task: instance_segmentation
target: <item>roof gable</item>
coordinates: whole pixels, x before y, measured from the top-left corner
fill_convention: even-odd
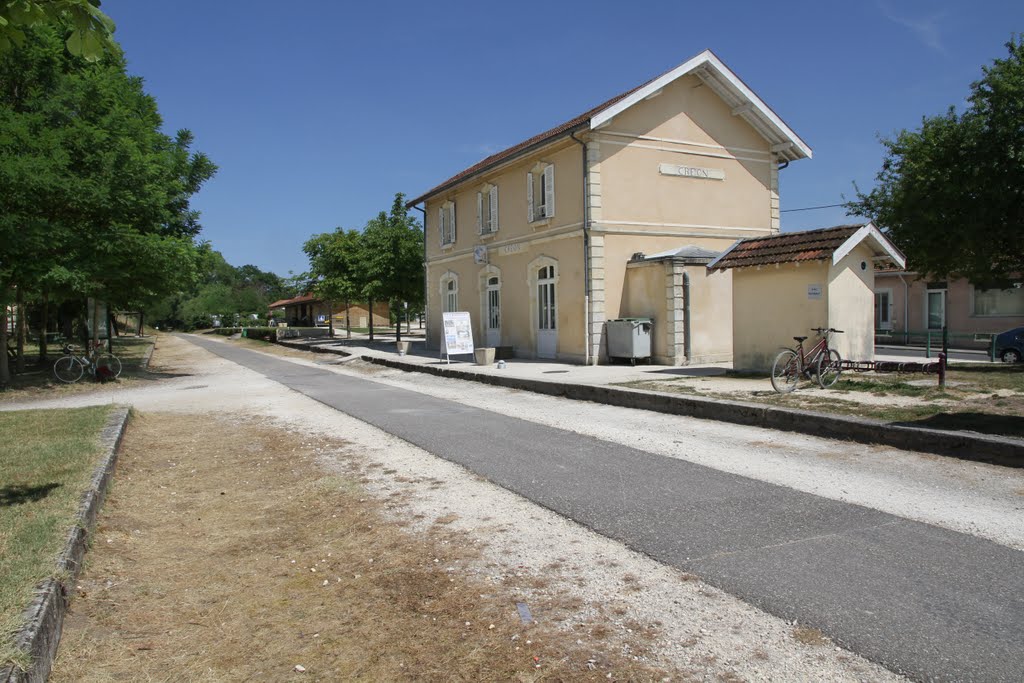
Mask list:
[[[829,260],[834,266],[858,245],[866,241],[872,246],[876,254],[901,267],[905,264],[905,256],[870,222],[866,224],[844,225],[808,231],[784,233],[738,241],[718,258],[707,265],[709,269],[723,270],[733,268],[778,264]]]
[[[433,188],[406,203],[407,209],[472,177],[580,130],[593,130],[607,123],[616,115],[649,97],[677,79],[690,74],[696,75],[733,109],[733,113],[743,118],[772,144],[772,151],[788,161],[812,157],[812,150],[734,73],[708,49],[679,66],[639,86],[614,97],[584,113],[486,158],[449,178]]]
[[[620,97],[590,118],[590,129],[596,129],[608,123],[618,114],[646,99],[676,80],[691,74],[697,76],[728,104],[733,108],[733,113],[743,118],[773,144],[773,150],[785,159],[794,160],[813,157],[812,150],[788,125],[710,50],[706,50],[681,65]]]

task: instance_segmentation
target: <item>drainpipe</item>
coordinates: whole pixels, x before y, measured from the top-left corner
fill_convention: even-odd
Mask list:
[[[424,287],[423,316],[425,319],[428,302],[427,299],[429,292],[426,259],[427,240],[426,219],[426,214],[425,207],[422,208],[414,205],[413,208],[419,211],[423,214],[423,251],[424,273]],[[425,338],[429,338],[429,330],[425,330]]]
[[[684,316],[684,356],[686,365],[688,365],[692,357],[691,348],[691,332],[690,309],[690,279],[689,275],[684,268],[683,275],[683,294]]]
[[[581,146],[582,157],[583,191],[582,197],[583,203],[583,237],[585,294],[584,299],[584,319],[585,365],[591,365],[591,306],[590,302],[591,292],[591,272],[589,252],[590,237],[589,233],[590,223],[590,211],[588,197],[588,164],[586,143],[576,137],[575,132],[570,132],[570,137]],[[595,356],[594,360],[596,365],[597,358]]]
[[[897,275],[904,286],[904,334],[905,344],[909,344],[909,330],[908,326],[909,316],[909,285],[905,280],[903,274]]]

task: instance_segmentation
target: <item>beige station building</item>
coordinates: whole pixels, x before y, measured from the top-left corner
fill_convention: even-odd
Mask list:
[[[810,147],[712,52],[705,51],[666,73],[553,128],[487,158],[408,202],[424,211],[426,244],[426,320],[428,347],[439,348],[443,311],[469,311],[476,347],[509,347],[516,357],[556,359],[576,363],[606,363],[605,324],[610,319],[641,316],[653,318],[652,353],[654,362],[676,365],[733,359],[733,284],[731,271],[708,270],[707,265],[739,240],[779,233],[779,169],[812,155]]]

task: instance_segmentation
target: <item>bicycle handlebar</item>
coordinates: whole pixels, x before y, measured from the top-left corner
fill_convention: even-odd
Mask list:
[[[816,332],[820,335],[824,332],[840,333],[844,333],[844,331],[833,328],[811,328],[811,330]]]

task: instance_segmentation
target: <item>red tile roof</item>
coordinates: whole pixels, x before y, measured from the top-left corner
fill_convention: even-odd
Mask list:
[[[830,259],[836,250],[864,225],[856,224],[800,232],[784,233],[763,237],[746,239],[737,243],[716,262],[708,265],[714,269],[724,269],[782,263],[787,263]]]
[[[283,307],[289,305],[312,302],[319,302],[318,298],[311,294],[306,294],[298,297],[276,301],[268,305],[270,309]]]
[[[451,177],[433,188],[406,203],[406,208],[410,208],[426,199],[455,185],[462,180],[488,169],[542,144],[547,143],[587,125],[591,117],[616,103],[660,77],[660,75],[648,81],[590,109],[584,113],[530,138],[488,157]]]

